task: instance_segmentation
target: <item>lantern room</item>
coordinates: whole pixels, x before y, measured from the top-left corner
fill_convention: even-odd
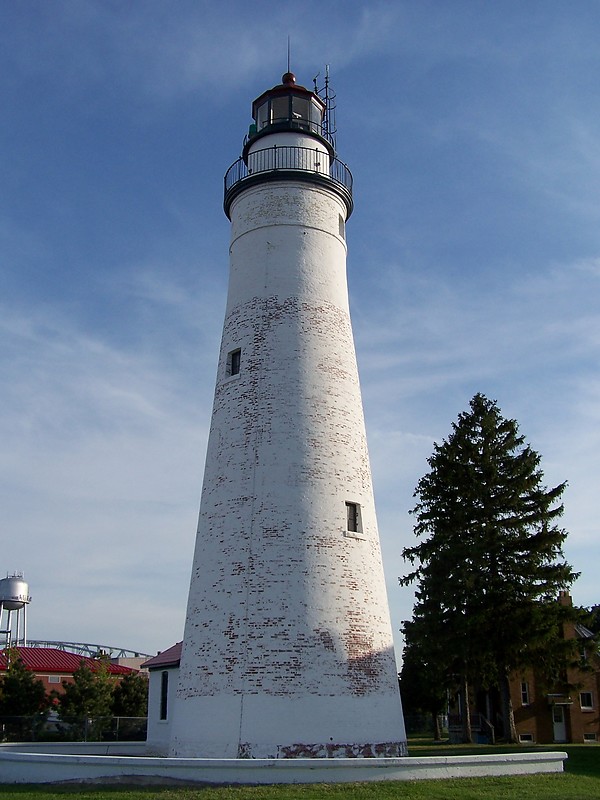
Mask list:
[[[321,138],[327,138],[323,126],[326,110],[326,106],[323,100],[316,94],[297,84],[294,73],[288,72],[282,76],[282,83],[265,92],[252,103],[252,114],[254,122],[250,127],[248,140],[253,140],[257,137],[270,133],[288,130],[297,132],[302,131],[308,132]]]
[[[334,132],[331,127],[333,108],[326,81],[324,98],[296,83],[295,75],[289,71],[282,76],[282,82],[261,94],[252,104],[253,122],[244,141],[241,157],[227,170],[224,181],[224,211],[229,218],[232,203],[239,194],[255,185],[275,181],[290,181],[321,184],[341,195],[347,209],[346,220],[352,212],[352,178],[349,168],[336,157]]]

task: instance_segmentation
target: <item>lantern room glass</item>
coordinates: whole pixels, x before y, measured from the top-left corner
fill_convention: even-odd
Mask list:
[[[290,118],[289,100],[290,100],[289,96],[271,98],[271,123],[275,124],[288,122]]]
[[[260,130],[269,124],[269,101],[267,100],[257,108],[257,113],[256,120],[257,130]]]
[[[256,127],[259,132],[269,125],[283,125],[288,124],[292,127],[312,131],[320,134],[322,129],[323,110],[315,100],[309,96],[292,93],[268,98],[256,109]]]
[[[293,95],[292,98],[292,119],[294,123],[300,124],[301,127],[309,127],[309,102],[307,98],[303,96],[302,97]]]

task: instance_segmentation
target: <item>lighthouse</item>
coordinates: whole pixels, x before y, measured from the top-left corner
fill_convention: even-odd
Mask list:
[[[220,758],[393,757],[406,754],[406,740],[377,526],[360,388],[349,310],[346,270],[346,223],[353,210],[352,177],[348,167],[337,158],[327,114],[328,102],[298,83],[289,71],[279,84],[257,97],[252,106],[252,123],[240,157],[225,175],[224,210],[231,222],[229,282],[178,683],[171,721],[170,756]]]

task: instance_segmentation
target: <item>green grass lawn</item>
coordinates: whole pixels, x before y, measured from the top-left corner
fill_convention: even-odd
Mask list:
[[[542,749],[566,751],[569,755],[565,773],[561,774],[503,777],[453,779],[405,782],[387,782],[351,784],[323,784],[292,786],[224,787],[189,788],[97,786],[79,785],[51,786],[0,786],[0,800],[54,800],[68,795],[85,800],[210,800],[335,800],[508,800],[595,800],[600,797],[600,747],[592,745],[561,745]],[[525,752],[523,747],[502,747],[429,745],[424,742],[412,741],[410,756],[486,753]]]

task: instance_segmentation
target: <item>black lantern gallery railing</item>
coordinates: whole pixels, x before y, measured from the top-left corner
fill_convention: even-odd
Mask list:
[[[233,199],[247,186],[267,180],[293,179],[299,178],[330,186],[339,192],[347,206],[349,216],[353,209],[352,192],[352,175],[347,165],[323,149],[294,146],[275,146],[247,153],[246,158],[241,157],[227,170],[224,180],[224,206],[227,216]]]

